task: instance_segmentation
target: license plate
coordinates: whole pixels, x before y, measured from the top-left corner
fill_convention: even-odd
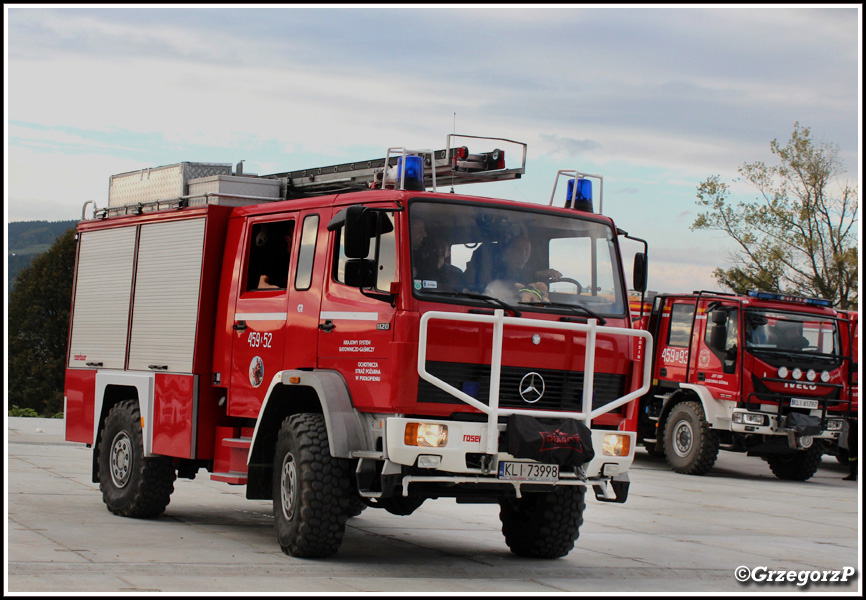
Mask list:
[[[502,480],[509,480],[533,482],[554,482],[558,481],[559,465],[532,463],[514,462],[504,461],[499,463],[498,478]]]
[[[818,401],[813,399],[793,398],[792,397],[790,405],[793,408],[818,409],[819,405]]]

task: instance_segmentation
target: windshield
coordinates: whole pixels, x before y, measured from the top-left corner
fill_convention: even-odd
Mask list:
[[[410,205],[409,214],[411,230],[413,286],[416,294],[434,296],[438,294],[479,294],[522,308],[538,307],[559,310],[588,309],[598,315],[622,315],[626,310],[613,229],[602,223],[581,219],[579,212],[573,217],[529,211],[519,211],[498,207],[447,202],[416,201]]]
[[[754,351],[773,351],[835,356],[840,354],[838,331],[836,321],[813,315],[798,314],[759,310],[747,310],[746,315],[745,341],[747,349]]]

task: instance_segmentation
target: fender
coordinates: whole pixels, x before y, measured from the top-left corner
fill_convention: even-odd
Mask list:
[[[705,417],[712,429],[719,429],[729,431],[731,428],[732,410],[735,403],[732,401],[714,399],[706,387],[699,385],[682,383],[679,388],[692,391],[697,395],[701,402],[704,411]]]
[[[102,370],[98,370],[95,379],[94,418],[93,446],[96,450],[97,437],[101,428],[101,420],[106,389],[110,386],[127,387],[135,388],[142,418],[142,433],[144,456],[149,457],[153,456],[152,450],[153,432],[152,424],[153,416],[155,381],[155,373]]]
[[[326,423],[330,453],[335,458],[351,458],[354,451],[371,450],[373,446],[360,417],[353,407],[346,382],[339,372],[322,370],[308,371],[289,370],[278,372],[272,379],[257,419],[247,460],[248,465],[254,464],[254,457],[269,450],[263,447],[263,436],[259,435],[265,415],[271,402],[281,401],[274,392],[278,385],[288,389],[297,388],[308,388],[313,390],[318,398]]]

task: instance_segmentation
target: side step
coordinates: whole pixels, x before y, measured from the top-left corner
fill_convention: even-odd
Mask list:
[[[252,439],[253,428],[229,427],[216,427],[216,435],[213,471],[210,478],[215,481],[220,481],[234,485],[245,485],[247,481],[247,459]]]

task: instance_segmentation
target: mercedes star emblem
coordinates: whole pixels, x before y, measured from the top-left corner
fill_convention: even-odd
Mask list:
[[[541,375],[536,372],[529,372],[521,379],[519,387],[519,393],[522,399],[528,403],[534,403],[541,399],[545,390],[545,384]]]

